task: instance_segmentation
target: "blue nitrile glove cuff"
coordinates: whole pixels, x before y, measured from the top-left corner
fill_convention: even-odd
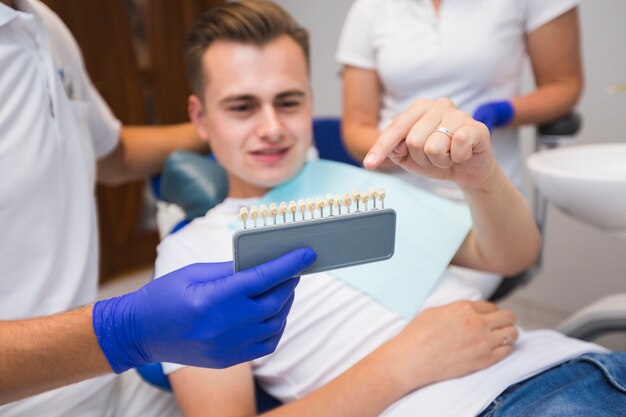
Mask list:
[[[292,278],[316,261],[316,253],[310,249],[300,249],[249,270],[233,273],[232,262],[190,265],[153,281],[136,291],[122,296],[97,302],[92,309],[92,323],[99,344],[113,371],[117,373],[152,362],[171,362],[186,365],[213,368],[223,368],[258,358],[274,351],[282,334],[293,300],[298,278]]]
[[[515,113],[514,107],[510,101],[505,100],[503,101],[499,101],[486,103],[478,107],[474,113],[473,118],[478,121],[484,123],[491,132],[494,128],[506,125],[513,120]]]
[[[135,326],[129,325],[125,325],[135,322],[132,316],[133,308],[128,302],[133,297],[122,296],[106,300],[96,302],[93,308],[92,315],[92,321],[98,342],[113,371],[118,374],[123,372],[131,368],[147,364],[151,362],[141,351],[140,347],[136,345],[133,341],[136,337],[132,331]]]

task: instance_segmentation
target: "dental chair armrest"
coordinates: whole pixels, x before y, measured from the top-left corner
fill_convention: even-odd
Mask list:
[[[608,332],[621,331],[626,331],[626,293],[620,293],[603,298],[593,303],[566,319],[557,329],[564,334],[576,338],[584,340],[592,340]]]
[[[544,145],[549,147],[553,147],[565,141],[573,140],[580,129],[582,125],[582,119],[580,115],[574,111],[564,116],[537,126],[538,145]]]
[[[180,206],[185,212],[186,219],[190,220],[203,215],[210,209],[224,200],[228,191],[228,184],[225,170],[214,160],[209,159],[205,156],[187,151],[175,151],[166,158],[161,176],[160,192],[163,200]]]

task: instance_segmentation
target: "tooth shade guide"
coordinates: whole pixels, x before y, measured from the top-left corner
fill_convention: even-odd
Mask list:
[[[378,193],[376,189],[375,188],[371,188],[369,194],[373,204],[373,210],[377,209],[377,204],[376,204],[378,196]]]
[[[325,198],[321,197],[302,199],[296,201],[292,200],[288,202],[279,202],[241,208],[239,217],[243,224],[245,230],[247,226],[247,220],[252,220],[254,229],[260,226],[259,215],[263,221],[263,226],[269,226],[268,214],[273,218],[273,225],[284,224],[288,223],[288,217],[290,217],[289,223],[308,220],[306,212],[310,212],[310,219],[314,220],[350,214],[360,214],[384,208],[385,191],[381,189],[370,188],[367,192],[359,192],[355,190],[351,193],[346,193],[342,198],[340,194],[335,195],[328,193]],[[352,209],[353,198],[356,203],[356,209]],[[282,216],[282,223],[276,219]],[[320,212],[316,218],[316,211]],[[380,199],[380,205],[376,201]],[[300,212],[300,218],[296,215]],[[372,208],[370,210],[370,199]]]
[[[310,247],[318,253],[318,257],[314,265],[301,272],[302,275],[356,265],[363,263],[387,259],[393,255],[395,238],[395,213],[391,210],[376,210],[352,215],[327,217],[320,219],[238,231],[233,237],[233,251],[234,267],[236,271],[243,270],[275,258],[287,252],[300,247]]]
[[[286,223],[286,219],[287,205],[285,202],[281,202],[279,205],[278,210],[279,214],[282,216],[283,222],[284,223]]]
[[[288,207],[288,211],[291,213],[292,217],[292,221],[295,222],[296,220],[297,205],[295,201],[290,201]]]
[[[307,206],[304,200],[298,200],[297,204],[300,212],[301,214],[301,220],[305,221],[305,216],[307,208]]]
[[[341,197],[340,195],[336,195],[335,198],[335,202],[337,206],[338,211],[338,215],[342,215],[341,210],[343,202]]]
[[[361,196],[359,192],[358,191],[354,191],[353,194],[353,198],[355,202],[356,207],[355,212],[356,213],[360,212],[360,206]]]
[[[326,199],[326,205],[329,209],[329,216],[333,216],[333,207],[335,203],[334,198],[332,194],[327,194]]]
[[[263,226],[267,226],[267,221],[266,223],[268,212],[267,206],[264,204],[263,204],[259,206],[259,212],[263,222]]]
[[[381,209],[384,209],[384,202],[386,194],[384,189],[380,189],[378,192],[379,199],[381,203]]]
[[[318,197],[316,201],[316,206],[320,213],[320,218],[323,218],[324,216],[325,201],[320,197]]]
[[[239,218],[243,223],[244,229],[247,229],[247,223],[248,213],[248,209],[244,207],[243,206],[240,210]]]
[[[269,213],[270,215],[273,219],[273,224],[276,225],[276,219],[278,211],[277,212],[277,207],[275,203],[271,203],[269,206]]]
[[[347,210],[347,213],[350,214],[350,207],[352,203],[352,200],[350,194],[346,193],[343,200],[345,206]]]
[[[311,214],[311,219],[313,219],[316,217],[314,216],[316,207],[314,200],[310,198],[308,198],[307,201],[307,207],[309,211]]]
[[[258,211],[257,207],[255,206],[251,206],[249,212],[250,216],[253,222],[253,227],[255,228],[257,227]]]

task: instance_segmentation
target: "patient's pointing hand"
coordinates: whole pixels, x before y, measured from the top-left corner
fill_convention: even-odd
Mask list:
[[[371,169],[378,167],[387,157],[405,170],[434,178],[453,181],[462,186],[478,186],[490,176],[496,166],[492,152],[489,132],[485,125],[457,109],[449,99],[442,98],[435,101],[421,99],[414,102],[411,107],[398,116],[382,133],[364,160],[364,167]]]
[[[388,343],[388,347],[394,350],[394,357],[400,358],[398,364],[391,367],[402,385],[408,392],[433,383],[462,376],[485,368],[497,362],[513,352],[513,343],[518,339],[518,333],[515,327],[515,317],[512,312],[498,309],[494,304],[483,301],[474,302],[463,301],[425,310],[414,318],[401,333]]]

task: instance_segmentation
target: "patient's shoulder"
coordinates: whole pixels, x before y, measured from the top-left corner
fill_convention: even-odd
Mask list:
[[[200,262],[220,262],[232,260],[232,236],[234,232],[230,224],[236,219],[223,216],[216,216],[211,214],[212,210],[206,215],[195,220],[180,230],[166,237],[159,245],[157,249],[156,273],[157,277],[189,264]]]

